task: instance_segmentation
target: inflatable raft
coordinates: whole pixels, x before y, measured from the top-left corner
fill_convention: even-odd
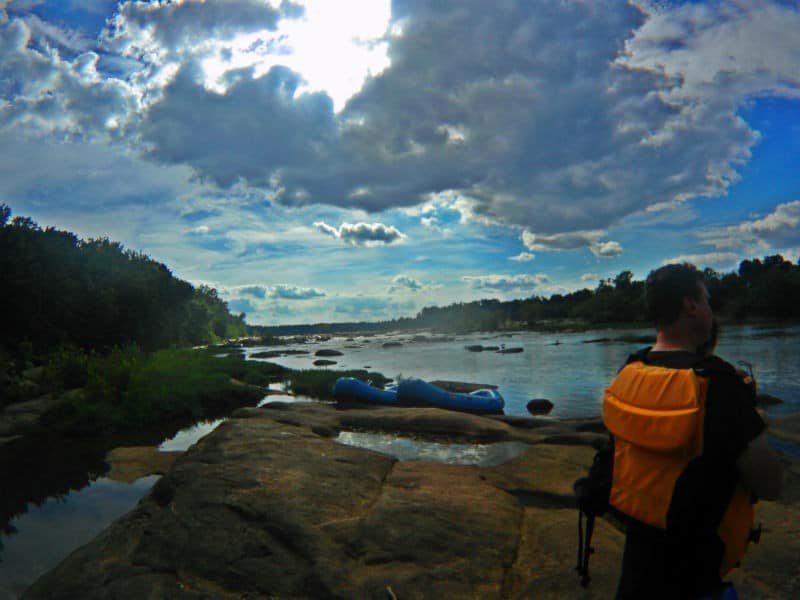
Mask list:
[[[343,377],[336,380],[333,390],[334,399],[341,402],[355,402],[388,406],[402,406],[435,407],[467,412],[485,414],[503,414],[504,399],[495,389],[482,389],[469,393],[450,392],[419,379],[404,379],[399,384],[380,389],[354,378]]]
[[[378,388],[354,378],[348,377],[341,377],[336,380],[333,390],[334,398],[338,401],[349,402],[357,402],[386,405],[390,406],[399,404],[396,385],[388,386],[384,389]]]
[[[504,400],[498,391],[491,389],[482,389],[469,393],[450,392],[422,380],[412,378],[401,380],[398,386],[398,400],[401,405],[426,406],[431,406],[473,413],[494,414],[503,414]]]

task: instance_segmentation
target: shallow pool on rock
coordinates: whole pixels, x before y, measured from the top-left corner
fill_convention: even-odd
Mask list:
[[[504,442],[484,444],[444,443],[427,441],[381,433],[371,433],[342,431],[335,440],[342,444],[371,450],[392,456],[402,461],[425,461],[459,465],[474,465],[484,467],[490,467],[509,461],[523,453],[530,445],[520,442]]]

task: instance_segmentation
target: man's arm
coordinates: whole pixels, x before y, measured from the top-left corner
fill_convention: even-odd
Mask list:
[[[780,494],[783,486],[783,466],[775,452],[769,446],[765,429],[749,443],[738,459],[737,464],[742,479],[742,483],[760,499],[771,500],[776,500]]]

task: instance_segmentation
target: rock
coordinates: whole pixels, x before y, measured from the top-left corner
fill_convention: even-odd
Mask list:
[[[787,416],[770,419],[770,423],[768,431],[769,435],[796,444],[800,444],[800,414]]]
[[[521,347],[513,347],[511,348],[500,348],[499,350],[495,351],[500,354],[507,354],[522,353],[525,349]]]
[[[403,345],[402,342],[396,341],[389,341],[391,342],[386,342],[382,344],[382,348],[400,347]]]
[[[339,356],[343,356],[343,353],[340,351],[332,349],[320,349],[313,354],[316,356],[326,357]]]
[[[261,359],[276,358],[284,355],[283,351],[277,351],[274,350],[270,351],[263,351],[254,353],[250,355],[250,358]]]
[[[528,411],[532,414],[536,415],[543,414],[547,414],[551,411],[554,406],[552,402],[546,399],[533,399],[528,402],[526,406]]]
[[[398,598],[429,597],[516,598],[531,585],[531,565],[519,559],[521,548],[547,520],[531,513],[529,497],[567,494],[575,475],[585,472],[592,455],[582,448],[584,465],[573,454],[558,462],[564,450],[533,447],[519,459],[490,469],[421,462],[400,462],[375,452],[341,445],[314,430],[330,435],[344,427],[398,430],[457,433],[474,441],[509,438],[512,427],[487,418],[435,409],[386,409],[340,412],[318,405],[275,405],[268,410],[248,409],[231,418],[185,453],[131,513],[124,517],[29,588],[26,597],[138,598],[152,596],[180,598],[211,597],[384,598],[388,586]],[[575,555],[574,511],[568,511],[558,537],[547,551],[563,557]],[[536,569],[539,578],[551,577],[578,586],[577,577],[566,565],[547,561]]]
[[[587,472],[595,452],[591,447],[536,444],[508,462],[493,467],[459,466],[426,462],[400,462],[376,452],[337,444],[330,436],[349,428],[388,432],[403,431],[473,442],[532,439],[531,432],[490,418],[432,409],[381,408],[341,412],[319,404],[272,403],[266,409],[244,408],[187,451],[134,509],[27,589],[26,598],[280,598],[389,598],[455,598],[610,598],[615,594],[624,535],[603,519],[596,521],[590,586],[583,590],[574,569],[577,535],[572,482]],[[800,582],[795,574],[800,554],[796,525],[800,517],[795,505],[759,503],[759,515],[766,535],[734,576],[742,598],[798,597]],[[552,420],[547,432],[553,435],[575,434],[575,424]]]
[[[20,374],[23,378],[37,383],[41,383],[44,378],[45,374],[45,366],[37,366],[25,370]]]
[[[473,345],[469,345],[464,348],[471,352],[494,351],[499,351],[501,346],[493,346]]]
[[[169,471],[180,452],[161,452],[155,447],[121,447],[111,450],[106,456],[106,462],[110,465],[110,469],[104,476],[110,479],[126,483],[131,483],[147,475],[156,474],[162,475]]]
[[[324,359],[318,359],[311,363],[315,366],[326,366],[333,365],[337,364],[337,361],[335,361]]]

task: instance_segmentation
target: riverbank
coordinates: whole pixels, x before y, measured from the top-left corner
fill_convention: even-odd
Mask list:
[[[574,479],[585,474],[597,444],[605,438],[599,420],[483,417],[433,409],[372,409],[340,410],[321,404],[275,402],[258,409],[242,409],[180,457],[137,507],[30,587],[23,598],[189,597],[404,598],[455,597],[488,598],[613,597],[624,536],[603,519],[597,524],[591,568],[593,580],[588,590],[581,590],[574,568],[577,539],[571,486]],[[742,598],[795,597],[800,591],[800,580],[795,576],[800,550],[796,527],[800,519],[800,467],[797,458],[787,457],[787,493],[782,501],[759,503],[759,517],[765,533],[734,577]],[[421,440],[478,444],[493,448],[502,443],[526,444],[519,455],[499,464],[460,465],[406,461],[337,442],[343,432],[379,432]],[[774,424],[788,435],[800,434],[800,418]]]

